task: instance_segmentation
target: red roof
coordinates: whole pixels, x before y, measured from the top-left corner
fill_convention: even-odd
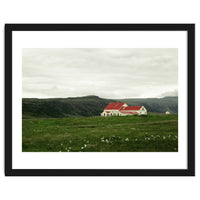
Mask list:
[[[138,112],[136,112],[132,111],[134,112],[126,111],[122,111],[124,110],[120,111],[122,114],[138,114]]]
[[[133,111],[138,110],[140,110],[142,106],[128,106],[124,108],[121,108],[120,111],[121,111],[125,110],[123,111],[135,110]]]
[[[119,110],[125,103],[124,102],[120,103],[122,102],[119,102],[115,103],[111,103],[107,106],[103,109],[105,110]]]

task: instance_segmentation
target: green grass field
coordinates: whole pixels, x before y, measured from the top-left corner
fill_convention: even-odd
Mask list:
[[[37,119],[22,119],[22,151],[25,152],[96,152],[178,152],[178,115],[176,114],[171,115],[157,114],[149,114],[146,116],[136,116],[94,117],[81,117]]]

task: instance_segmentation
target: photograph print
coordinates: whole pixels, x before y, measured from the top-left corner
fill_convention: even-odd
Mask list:
[[[22,152],[178,152],[178,48],[22,48]]]
[[[195,170],[195,99],[195,74],[194,70],[195,62],[195,24],[190,24],[5,24],[5,176],[12,176],[195,176]]]

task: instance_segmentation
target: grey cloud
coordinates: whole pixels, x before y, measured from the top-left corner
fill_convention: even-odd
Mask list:
[[[23,97],[36,97],[40,98],[45,97],[68,97],[73,96],[96,95],[107,98],[146,97],[153,97],[178,89],[177,83],[178,75],[178,49],[93,49],[81,49],[23,49]]]
[[[179,90],[175,89],[171,91],[168,91],[159,95],[158,97],[163,98],[161,97],[170,96],[178,96],[178,91]]]

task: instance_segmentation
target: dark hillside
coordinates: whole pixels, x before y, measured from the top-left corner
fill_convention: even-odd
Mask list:
[[[23,118],[59,118],[75,116],[99,116],[99,115],[102,111],[109,103],[114,101],[115,100],[103,99],[96,96],[85,96],[87,97],[67,98],[43,99],[30,98],[24,98],[22,101],[22,110]]]
[[[89,116],[99,116],[103,110],[110,102],[114,102],[118,101],[125,102],[130,106],[139,105],[144,105],[147,109],[148,112],[164,113],[168,110],[172,113],[178,113],[178,97],[167,97],[159,99],[155,98],[149,99],[120,99],[116,100],[112,99],[104,99],[97,96],[84,96],[86,97],[66,98],[54,98],[48,99],[26,98],[22,98],[22,114],[24,119],[33,118],[62,118],[66,117]]]

